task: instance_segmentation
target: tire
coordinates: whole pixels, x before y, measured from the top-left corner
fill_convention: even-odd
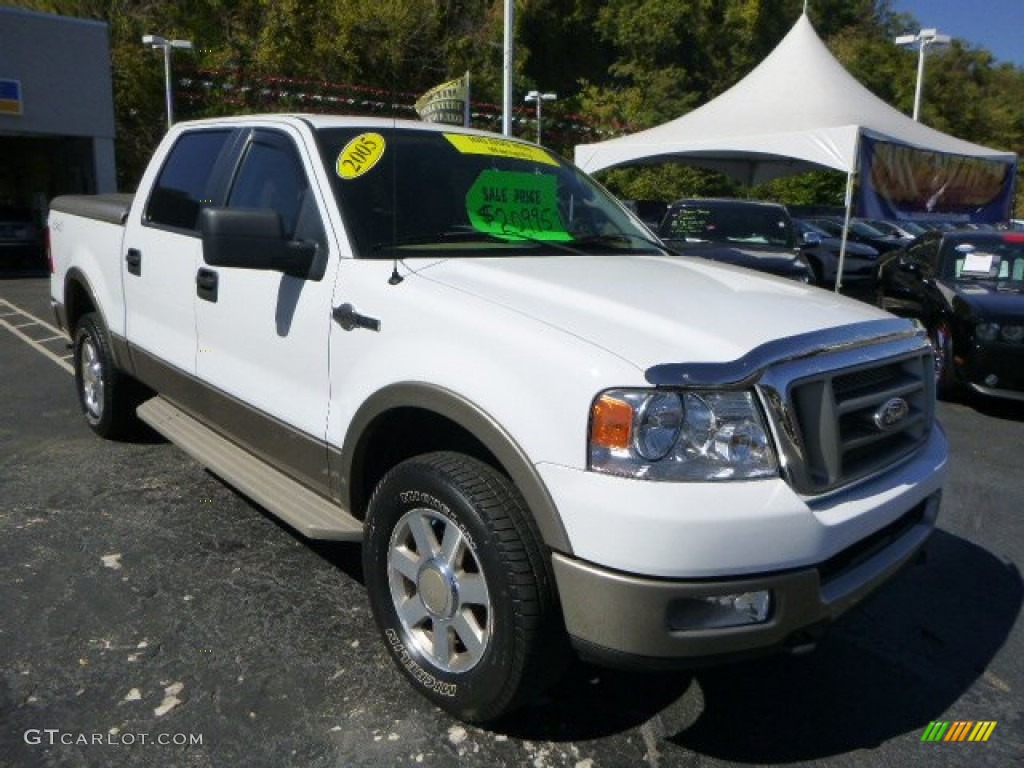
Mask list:
[[[557,607],[550,568],[534,523],[519,493],[505,476],[478,460],[456,453],[442,452],[418,456],[396,466],[380,481],[369,503],[363,553],[364,575],[374,617],[390,656],[417,690],[436,705],[466,722],[491,721],[520,705],[555,678],[568,646]]]
[[[951,330],[949,324],[945,321],[940,321],[931,329],[929,336],[935,357],[935,374],[936,394],[941,399],[953,399],[959,391],[953,367],[953,346]]]
[[[115,366],[109,336],[99,315],[94,312],[83,315],[76,328],[74,342],[74,368],[78,400],[88,425],[96,434],[109,439],[129,438],[135,432],[138,423],[134,412],[138,399],[136,390],[131,379],[121,374]]]
[[[812,274],[812,284],[818,287],[826,287],[825,279],[823,273],[823,267],[820,261],[812,257],[808,257],[807,262]]]

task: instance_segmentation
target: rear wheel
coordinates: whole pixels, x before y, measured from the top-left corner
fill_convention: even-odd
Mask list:
[[[89,427],[102,437],[116,439],[130,436],[137,426],[134,410],[138,399],[133,381],[120,373],[116,368],[108,333],[98,313],[89,313],[80,318],[76,328],[74,343],[74,364],[77,392],[80,405]]]
[[[537,531],[521,498],[509,479],[484,463],[460,454],[443,452],[414,457],[393,468],[380,482],[369,504],[364,547],[364,574],[374,616],[392,658],[419,692],[443,709],[466,721],[491,721],[527,700],[544,683],[549,683],[565,644],[556,610],[551,575]]]

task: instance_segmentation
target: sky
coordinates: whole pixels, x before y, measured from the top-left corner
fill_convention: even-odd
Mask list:
[[[973,46],[987,49],[1001,62],[1013,63],[1024,69],[1024,0],[891,0],[894,11],[909,13],[918,20],[923,28],[937,28],[940,33],[964,40]]]

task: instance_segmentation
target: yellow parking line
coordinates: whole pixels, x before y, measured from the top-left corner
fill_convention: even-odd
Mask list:
[[[24,311],[7,301],[0,299],[0,303],[15,311],[0,315],[0,325],[50,359],[70,374],[74,375],[74,367],[63,358],[59,356],[20,330],[28,325],[38,324],[48,328],[60,336],[64,336],[57,328]],[[14,325],[3,318],[12,316],[18,314],[30,318],[35,322],[19,325]]]
[[[5,299],[0,299],[0,305],[7,307],[13,313],[8,313],[0,314],[0,318],[10,316],[14,313],[20,314],[29,318],[36,323],[48,329],[53,333],[62,336],[67,337],[65,333],[59,328],[39,318],[24,310]]]

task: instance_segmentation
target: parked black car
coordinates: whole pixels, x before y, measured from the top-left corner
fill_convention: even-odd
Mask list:
[[[905,249],[885,256],[879,266],[878,305],[897,314],[921,319],[927,329],[936,353],[936,381],[940,396],[949,396],[962,385],[985,395],[1024,401],[1024,232],[959,231],[925,233]]]
[[[828,288],[834,287],[839,265],[841,239],[836,237],[812,223],[795,217],[793,223],[803,243],[802,250],[814,273],[816,283]],[[843,275],[842,284],[852,293],[861,298],[869,298],[873,295],[879,255],[879,250],[864,244],[848,241],[843,264]]]
[[[878,219],[859,219],[884,234],[902,239],[906,243],[923,234],[930,229],[912,221],[893,221]]]
[[[847,238],[848,242],[855,242],[871,246],[881,253],[897,250],[907,244],[906,240],[900,237],[885,234],[862,220],[851,220]],[[841,238],[844,224],[842,219],[827,217],[810,217],[806,220],[814,224],[837,238]]]
[[[728,199],[685,199],[671,204],[656,233],[675,252],[762,271],[807,283],[814,283],[814,274],[799,248],[793,224],[785,207],[773,203]]]
[[[13,206],[0,205],[0,269],[8,267],[38,267],[44,263],[44,242],[41,228],[37,226],[31,209]]]

